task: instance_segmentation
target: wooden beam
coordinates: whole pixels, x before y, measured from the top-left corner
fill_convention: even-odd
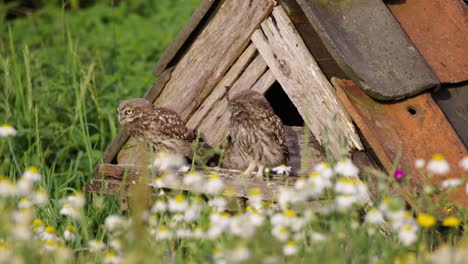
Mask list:
[[[190,37],[197,34],[197,28],[200,28],[202,22],[209,14],[210,9],[213,9],[214,5],[216,5],[221,1],[213,0],[203,0],[194,12],[184,27],[179,33],[170,45],[161,56],[158,61],[154,69],[153,70],[153,74],[158,77],[167,67],[176,56],[182,47],[187,45],[187,42]]]
[[[96,172],[95,177],[85,191],[100,192],[113,195],[117,195],[121,194],[122,183],[125,186],[136,184],[140,180],[143,175],[151,175],[151,171],[146,167],[139,167],[127,165],[100,164]],[[244,184],[240,179],[240,171],[220,168],[210,168],[205,175],[210,175],[214,173],[218,174],[224,182],[225,186],[229,187],[227,191],[235,197],[247,197],[249,192],[252,188],[256,188],[260,189],[264,200],[271,201],[275,199],[279,187],[284,186],[293,186],[297,178],[284,176],[271,175],[270,180],[262,182],[258,182],[252,179],[245,179]],[[182,180],[184,173],[174,171],[173,173],[178,176],[181,182],[180,186],[174,187],[167,187],[167,189],[174,188],[178,190],[193,191],[192,187],[183,185]],[[97,187],[104,182],[105,186]],[[121,181],[126,178],[125,182]]]
[[[172,77],[154,104],[162,106],[168,107],[179,113],[183,120],[187,120],[190,116],[200,105],[211,92],[227,71],[239,56],[248,44],[251,34],[271,11],[275,3],[273,0],[255,0],[247,1],[225,0],[201,33],[178,63],[173,72]]]
[[[250,44],[243,52],[241,55],[230,69],[209,95],[203,102],[193,115],[190,118],[186,124],[190,129],[195,129],[199,126],[202,121],[217,102],[225,96],[226,88],[224,87],[231,87],[240,76],[246,69],[251,61],[256,57],[257,51],[254,45]]]
[[[253,42],[266,62],[270,69],[289,97],[318,141],[323,145],[325,137],[328,138],[329,146],[335,157],[339,159],[342,142],[346,139],[348,148],[362,150],[363,147],[351,121],[343,107],[336,97],[334,90],[322,72],[288,17],[281,7],[275,7],[271,17],[263,22],[261,29],[256,30],[252,37]]]

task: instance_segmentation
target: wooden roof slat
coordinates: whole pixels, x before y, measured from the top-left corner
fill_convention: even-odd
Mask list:
[[[326,136],[335,158],[339,158],[344,136],[350,148],[362,150],[363,147],[351,121],[345,110],[334,94],[334,89],[322,72],[282,7],[278,6],[273,10],[272,17],[262,22],[262,28],[253,33],[252,40],[274,75],[303,118],[305,123],[322,145]]]
[[[198,7],[194,12],[184,27],[163,54],[162,54],[153,70],[153,75],[158,76],[167,68],[169,64],[174,58],[181,48],[184,46],[191,35],[198,33],[196,29],[201,26],[201,23],[208,14],[210,9],[220,1],[214,0],[203,0]]]
[[[248,44],[252,33],[271,11],[275,3],[273,0],[255,0],[247,1],[227,0],[222,3],[220,7],[177,64],[168,83],[154,103],[160,106],[168,107],[179,113],[183,120],[187,120],[211,92]]]
[[[333,1],[297,0],[311,24],[319,35],[331,54],[348,76],[354,80],[366,93],[375,98],[385,100],[398,99],[415,94],[438,84],[438,80],[428,65],[409,39],[406,34],[382,1],[378,0],[344,1]]]

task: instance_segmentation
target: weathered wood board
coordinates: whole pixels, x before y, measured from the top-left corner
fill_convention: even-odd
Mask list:
[[[442,82],[454,83],[468,80],[468,42],[467,38],[468,34],[468,9],[466,3],[460,0],[412,0],[410,1],[399,1],[388,4],[389,9],[404,29],[415,46],[423,56],[438,78]]]
[[[428,160],[436,153],[441,153],[451,165],[451,173],[445,177],[461,177],[463,171],[458,167],[458,163],[468,151],[455,133],[439,108],[432,99],[430,94],[424,93],[412,98],[393,103],[380,103],[367,96],[352,80],[332,79],[333,84],[337,89],[337,93],[344,105],[385,168],[390,175],[397,168],[402,168],[411,175],[414,186],[420,187],[424,184],[439,185],[444,177],[432,177],[430,182],[421,182],[420,173],[414,166],[415,160],[421,158]],[[468,206],[468,197],[463,186],[452,199],[455,204]],[[393,164],[398,158],[398,162],[395,169]]]
[[[349,76],[367,93],[373,97],[384,100],[397,99],[412,95],[438,84],[437,78],[408,38],[406,34],[382,1],[372,0],[348,1],[335,1],[297,0],[312,25],[332,55],[345,72]]]
[[[192,15],[189,20],[170,45],[163,54],[162,54],[153,70],[153,74],[158,77],[168,66],[171,62],[176,56],[183,46],[186,45],[189,38],[200,32],[196,29],[202,27],[202,21],[209,15],[209,11],[213,9],[221,1],[213,0],[203,0],[199,5]]]
[[[248,44],[251,34],[271,11],[275,3],[273,0],[257,0],[247,1],[225,0],[201,33],[175,67],[171,78],[160,95],[155,102],[156,105],[168,107],[179,113],[183,120],[188,120],[189,116],[193,113],[211,92],[230,67]]]
[[[362,145],[351,121],[343,107],[336,97],[333,88],[325,77],[282,7],[275,7],[271,17],[262,22],[262,27],[253,34],[252,40],[269,67],[273,74],[297,109],[317,140],[322,144],[327,136],[332,152],[336,158],[340,157],[341,146],[346,137],[348,145],[351,149],[362,149]]]
[[[138,183],[143,175],[148,176],[152,175],[150,170],[146,167],[139,167],[131,165],[124,165],[102,164],[99,165],[92,183],[87,187],[86,191],[97,192],[101,192],[112,195],[122,195],[122,191],[126,191],[122,185],[129,185]],[[277,175],[271,175],[269,181],[259,182],[249,178],[246,178],[244,183],[239,179],[241,171],[216,168],[210,168],[207,174],[217,173],[221,177],[225,184],[225,186],[229,186],[229,194],[235,197],[247,197],[249,191],[253,188],[260,188],[264,200],[273,200],[278,192],[278,188],[282,186],[293,186],[297,178]],[[177,186],[177,190],[193,191],[192,187],[183,185],[181,180],[181,185]],[[173,173],[182,179],[183,173],[174,171]],[[102,187],[103,179],[109,183]],[[122,181],[126,178],[126,182]],[[166,188],[171,189],[171,187]]]

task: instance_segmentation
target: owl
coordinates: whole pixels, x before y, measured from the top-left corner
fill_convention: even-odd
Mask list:
[[[249,176],[257,166],[258,170],[256,175],[258,180],[262,180],[265,167],[271,168],[286,163],[289,157],[289,153],[286,144],[284,127],[279,117],[275,115],[272,108],[269,103],[263,95],[257,92],[250,90],[244,90],[228,100],[229,109],[231,113],[229,128],[230,136],[235,149],[248,164],[247,168],[243,174]]]
[[[192,143],[196,138],[196,134],[186,126],[177,113],[170,109],[163,107],[157,107],[145,99],[141,98],[136,98],[121,102],[118,108],[118,118],[121,125],[128,130],[129,134],[137,140],[141,144],[145,146],[155,153],[164,152],[180,154],[192,159]]]

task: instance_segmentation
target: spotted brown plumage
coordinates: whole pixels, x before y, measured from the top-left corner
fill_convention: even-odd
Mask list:
[[[235,95],[229,102],[229,108],[231,113],[229,130],[235,149],[246,162],[250,163],[243,174],[248,175],[258,166],[257,176],[261,179],[265,167],[274,167],[286,163],[289,157],[288,150],[286,144],[284,128],[280,119],[273,111],[270,105],[264,96],[257,92],[249,90],[245,90]]]
[[[190,157],[192,156],[192,141],[196,139],[196,135],[192,130],[188,129],[177,113],[170,109],[163,107],[159,107],[155,106],[145,99],[141,98],[137,98],[124,101],[118,106],[119,118],[119,122],[128,130],[129,134],[146,147],[155,152],[164,152],[175,153]]]

